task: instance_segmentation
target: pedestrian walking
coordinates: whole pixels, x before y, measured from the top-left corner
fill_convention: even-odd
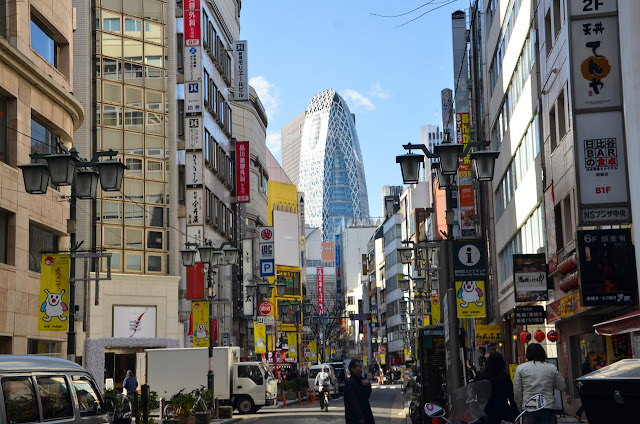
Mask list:
[[[348,367],[351,375],[346,381],[345,386],[344,400],[345,408],[345,416],[346,424],[374,424],[374,420],[369,401],[372,390],[370,382],[362,377],[362,360],[355,359],[350,362]]]
[[[134,375],[132,370],[127,370],[125,378],[123,382],[123,387],[126,393],[126,395],[130,397],[133,396],[137,389],[138,384],[137,380]]]
[[[555,366],[546,362],[547,356],[541,344],[533,343],[528,346],[526,353],[527,362],[522,364],[517,367],[514,378],[514,395],[516,403],[523,411],[525,409],[524,404],[530,397],[539,393],[543,395],[547,403],[546,407],[540,410],[526,414],[524,417],[525,424],[553,424],[558,423],[555,414],[554,389],[562,391],[566,390],[566,385],[562,377]]]
[[[485,408],[487,416],[487,424],[499,424],[504,420],[510,422],[514,422],[519,412],[514,397],[513,384],[509,375],[506,371],[506,364],[502,355],[496,351],[490,354],[485,363],[485,370],[477,375],[475,381],[488,380],[491,384],[491,394]]]
[[[467,358],[466,363],[466,373],[467,383],[473,382],[476,377],[476,370],[474,365]]]

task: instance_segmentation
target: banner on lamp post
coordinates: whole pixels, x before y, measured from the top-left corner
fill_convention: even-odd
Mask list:
[[[43,254],[41,260],[40,291],[38,322],[38,332],[68,332],[68,322],[71,315],[69,311],[70,261],[70,254]]]
[[[254,321],[254,349],[256,354],[267,354],[267,340],[266,327],[265,325],[261,325]]]
[[[289,333],[288,336],[288,352],[287,356],[290,358],[297,358],[297,334],[295,333]]]
[[[324,288],[324,272],[323,267],[317,267],[317,279],[318,301],[318,313],[320,316],[324,315],[325,311]]]
[[[209,302],[205,301],[193,301],[192,306],[193,328],[192,326],[193,336],[192,343],[193,347],[209,347],[210,343],[210,337],[208,325],[209,323]]]
[[[317,341],[313,340],[309,342],[309,349],[310,353],[309,357],[312,361],[316,361],[317,359]]]

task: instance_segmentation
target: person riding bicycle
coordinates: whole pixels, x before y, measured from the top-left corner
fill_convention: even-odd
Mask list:
[[[324,396],[327,392],[327,403],[328,401],[328,395],[331,389],[332,382],[332,378],[330,374],[327,366],[323,366],[321,372],[317,374],[315,381],[315,385],[319,387],[320,399],[320,405],[321,411],[324,407]]]

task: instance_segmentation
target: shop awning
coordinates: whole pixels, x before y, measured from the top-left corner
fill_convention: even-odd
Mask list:
[[[640,331],[640,310],[638,310],[607,321],[596,324],[593,326],[597,334],[609,336],[633,332],[636,331]]]

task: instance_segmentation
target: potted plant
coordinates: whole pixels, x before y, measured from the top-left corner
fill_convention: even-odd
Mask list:
[[[197,399],[192,394],[188,393],[184,393],[172,399],[171,404],[178,416],[181,424],[195,424],[195,417],[191,415],[191,411],[196,403]]]

